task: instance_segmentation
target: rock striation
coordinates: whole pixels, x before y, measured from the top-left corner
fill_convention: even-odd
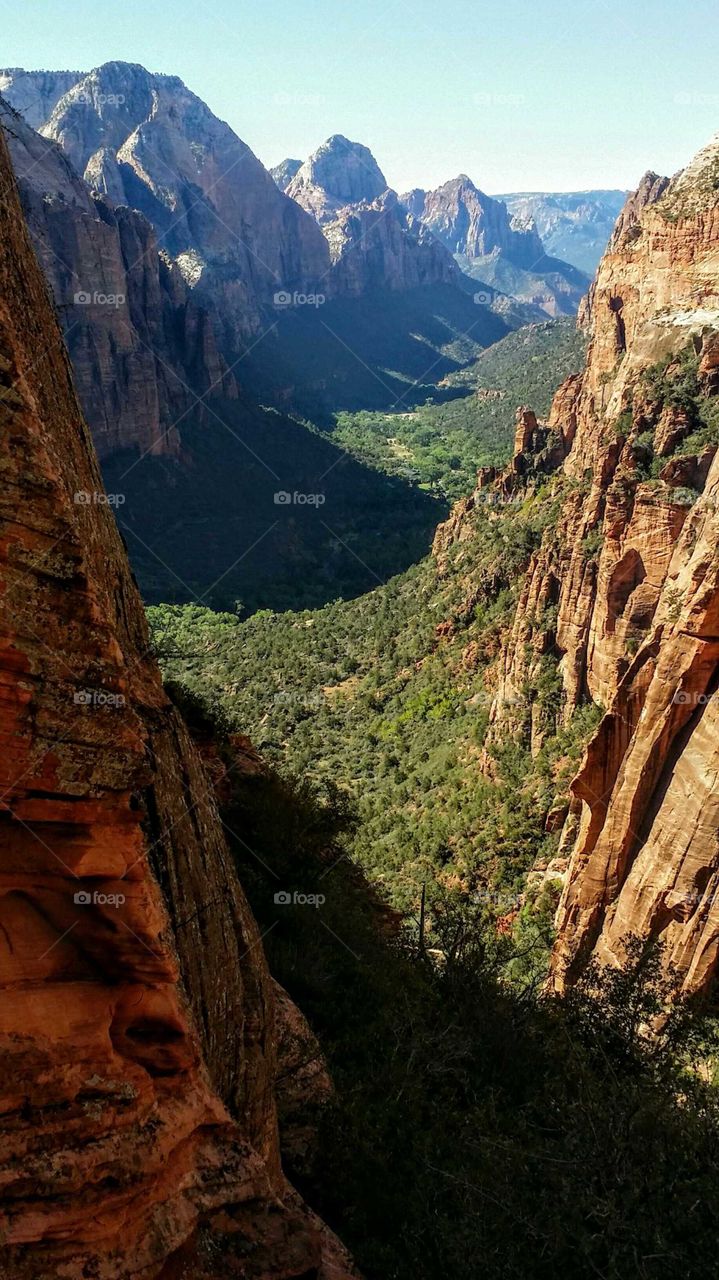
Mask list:
[[[332,292],[338,297],[357,297],[386,289],[393,292],[412,290],[422,286],[452,283],[461,287],[461,275],[450,253],[422,222],[407,211],[395,193],[388,188],[386,180],[369,148],[335,134],[321,145],[299,169],[287,186],[287,193],[316,219],[329,245],[332,268],[328,283]]]
[[[519,265],[529,267],[544,256],[545,251],[535,225],[531,220],[513,223],[506,206],[478,189],[467,175],[462,174],[431,192],[414,191],[400,198],[411,208],[411,212],[424,221],[452,252],[471,258],[483,257],[497,250],[507,254]]]
[[[362,144],[350,141],[341,135],[333,135],[318,148],[299,168],[287,187],[287,194],[309,212],[320,225],[333,220],[339,211],[349,205],[374,202],[389,189],[386,180],[370,150]]]
[[[273,179],[282,192],[286,192],[290,183],[302,166],[302,161],[297,159],[287,158],[275,166],[271,167],[269,171]]]
[[[323,228],[329,244],[333,263],[333,278],[342,296],[356,296],[386,290],[397,292],[437,284],[459,284],[460,273],[452,257],[438,240],[417,220],[408,215],[393,192],[387,191],[371,202],[364,202],[341,209],[333,221],[325,224]]]
[[[572,797],[560,848],[571,857],[558,915],[551,983],[560,990],[577,975],[590,954],[619,965],[628,934],[658,938],[683,990],[703,990],[710,984],[719,960],[719,554],[719,485],[717,367],[719,359],[719,189],[716,139],[673,181],[648,173],[623,210],[591,290],[583,318],[591,336],[585,372],[561,386],[544,430],[525,417],[520,421],[515,459],[498,484],[511,488],[551,471],[560,513],[527,566],[514,619],[497,665],[497,694],[491,714],[490,740],[527,732],[534,752],[542,745],[541,720],[533,714],[528,725],[521,696],[548,654],[559,663],[566,723],[577,708],[592,701],[605,712],[571,788]],[[438,538],[440,554],[449,540],[462,539],[472,508],[466,505]]]
[[[143,215],[126,207],[115,207],[106,198],[91,192],[58,146],[32,130],[22,117],[0,98],[0,123],[7,139],[30,232],[54,298],[73,365],[78,393],[101,458],[125,448],[143,453],[177,455],[181,444],[177,424],[190,417],[201,421],[207,410],[199,397],[235,399],[239,390],[218,350],[209,313],[197,305],[177,266],[159,252],[154,229]]]
[[[287,1186],[280,1170],[274,1102],[276,1036],[273,995],[258,932],[232,869],[207,776],[180,717],[168,700],[149,649],[143,610],[100,478],[90,436],[80,412],[59,327],[27,234],[4,140],[0,139],[0,390],[2,497],[0,501],[0,827],[0,1060],[0,1220],[3,1274],[18,1280],[147,1278],[293,1277],[344,1274],[341,1250]]]
[[[262,331],[262,310],[279,290],[310,291],[330,267],[327,246],[313,219],[283,194],[247,145],[176,77],[152,74],[136,64],[112,62],[78,76],[38,127],[43,136],[59,144],[77,172],[93,190],[142,212],[155,229],[160,249],[173,260],[198,297],[215,307],[221,299],[224,325],[237,332],[226,336],[229,347],[237,347],[236,335],[245,337]],[[30,98],[33,81],[41,100],[45,73],[27,72],[5,76],[5,97],[20,110]]]
[[[532,304],[551,315],[575,313],[590,279],[569,264],[547,254],[533,217],[521,212],[511,214],[504,202],[489,196],[475,186],[467,175],[462,174],[431,192],[415,189],[400,197],[409,212],[424,223],[458,260],[462,268],[478,279],[526,303]]]

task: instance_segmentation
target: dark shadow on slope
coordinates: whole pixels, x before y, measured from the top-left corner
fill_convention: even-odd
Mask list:
[[[151,603],[200,601],[215,608],[232,608],[239,598],[247,610],[319,607],[335,598],[356,596],[371,590],[427,554],[437,523],[446,516],[447,506],[398,477],[388,477],[357,462],[319,433],[275,411],[229,402],[214,405],[203,426],[182,427],[182,456],[176,459],[120,454],[105,462],[104,477],[108,493],[122,495],[116,514],[144,598]]]
[[[483,349],[507,335],[516,326],[473,299],[478,284],[468,280],[462,287],[452,284],[434,285],[401,292],[384,291],[357,298],[328,301],[316,306],[308,303],[280,308],[267,321],[278,323],[274,338],[260,343],[243,364],[243,380],[262,401],[287,405],[326,425],[336,410],[407,408],[437,394],[436,383],[474,360]]]

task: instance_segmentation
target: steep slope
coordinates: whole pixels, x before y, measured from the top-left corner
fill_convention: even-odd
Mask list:
[[[79,71],[48,71],[28,72],[21,68],[0,69],[0,94],[12,99],[12,104],[22,115],[33,129],[39,129],[49,117],[60,99],[78,82],[83,73]]]
[[[547,253],[562,259],[592,277],[606,248],[618,216],[629,194],[626,190],[611,189],[553,193],[513,193],[496,197],[504,202],[513,216],[533,220]]]
[[[322,1274],[321,1227],[288,1191],[279,1166],[273,1096],[275,1033],[272,994],[258,932],[233,873],[203,766],[149,656],[143,609],[102,486],[87,428],[80,413],[60,332],[25,227],[4,141],[0,140],[0,348],[3,481],[0,515],[0,668],[2,672],[2,857],[0,979],[4,991],[0,1018],[3,1271],[17,1280],[150,1277],[290,1276]]]
[[[544,247],[533,223],[512,222],[504,205],[478,189],[467,175],[463,174],[431,192],[414,191],[402,200],[410,202],[412,212],[423,220],[450,249],[452,253],[474,258],[486,256],[497,250],[507,253],[518,266],[531,267],[544,253]]]
[[[505,204],[479,190],[465,174],[429,193],[416,189],[400,197],[411,214],[421,220],[456,257],[463,269],[474,277],[524,302],[539,306],[550,315],[574,313],[589,283],[588,278],[567,263],[548,256],[532,217],[517,214],[511,217]]]
[[[388,188],[388,184],[369,148],[359,143],[350,141],[341,135],[333,135],[320,146],[299,168],[287,187],[287,194],[304,208],[321,224],[332,221],[339,210],[350,204],[370,203],[382,195]]]
[[[334,289],[342,296],[358,296],[384,289],[395,291],[412,290],[419,286],[452,283],[469,291],[470,285],[463,281],[450,253],[419,220],[409,215],[394,192],[388,189],[386,180],[369,148],[334,134],[311,155],[288,184],[286,192],[315,218],[327,239],[333,264],[332,281]]]
[[[60,144],[74,167],[92,188],[108,196],[116,204],[127,204],[145,214],[156,230],[160,247],[171,256],[200,297],[222,302],[224,322],[246,336],[261,331],[261,306],[270,304],[277,290],[308,290],[324,276],[330,264],[326,244],[312,219],[284,196],[246,144],[176,77],[152,74],[136,64],[111,62],[81,76],[55,103],[39,132]],[[29,73],[6,79],[5,97],[19,109],[30,100],[33,80],[42,98],[45,73]],[[225,335],[231,346],[236,345],[235,334]]]
[[[218,351],[208,312],[197,306],[177,267],[159,253],[153,228],[142,215],[125,207],[115,208],[104,198],[92,193],[75,172],[62,150],[33,129],[0,98],[0,124],[6,136],[30,232],[54,298],[73,365],[78,393],[101,458],[123,448],[135,448],[141,453],[177,455],[181,443],[177,426],[191,412],[209,417],[198,397],[236,399],[237,386]]]
[[[285,193],[290,183],[302,166],[302,161],[297,159],[287,158],[275,166],[271,167],[269,171],[273,179],[281,190]]]
[[[590,342],[586,372],[559,389],[546,429],[526,418],[516,442],[516,458],[502,484],[512,490],[540,471],[550,472],[567,455],[553,489],[562,506],[527,569],[518,608],[501,658],[487,744],[526,732],[537,753],[548,725],[538,706],[528,720],[523,690],[535,683],[543,662],[559,663],[565,723],[577,707],[592,701],[606,711],[572,787],[572,801],[560,848],[572,855],[559,914],[553,969],[558,988],[576,975],[590,953],[619,964],[629,933],[660,938],[686,989],[705,988],[716,970],[719,938],[717,811],[717,686],[719,675],[719,565],[718,556],[719,416],[716,399],[719,350],[719,192],[716,139],[672,182],[649,173],[624,208],[588,299]],[[459,510],[441,538],[448,545],[462,537],[469,512]]]
[[[237,389],[225,366],[237,371],[247,398],[294,409],[309,417],[364,403],[383,404],[417,394],[479,353],[490,342],[534,316],[486,287],[476,307],[474,285],[459,272],[449,253],[384,190],[384,179],[373,161],[367,174],[359,147],[336,140],[316,169],[331,190],[323,194],[337,216],[322,229],[295,201],[287,198],[241,140],[175,77],[155,76],[134,64],[108,63],[66,87],[65,73],[8,72],[3,75],[7,96],[35,118],[48,111],[40,130],[61,152],[18,127],[15,150],[33,231],[65,322],[83,401],[104,456],[126,446],[176,456],[183,448],[174,424],[223,416],[220,406],[197,402],[237,396]],[[341,208],[337,193],[372,197]],[[76,307],[76,292],[94,301]],[[65,89],[55,100],[47,84]]]

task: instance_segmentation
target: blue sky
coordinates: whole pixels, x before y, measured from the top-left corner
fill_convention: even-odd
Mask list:
[[[340,132],[371,147],[392,187],[431,186],[464,171],[487,191],[582,189],[603,186],[634,186],[647,168],[671,174],[719,129],[717,0],[693,0],[685,6],[669,0],[495,0],[285,0],[22,0],[0,0],[5,66],[88,68],[112,58],[138,62],[154,70],[177,74],[241,135],[267,166],[287,156],[304,157],[331,133]]]

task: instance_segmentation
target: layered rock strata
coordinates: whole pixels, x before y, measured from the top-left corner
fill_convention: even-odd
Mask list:
[[[0,978],[0,1208],[2,1273],[16,1280],[148,1278],[291,1277],[325,1275],[324,1229],[286,1187],[279,1165],[274,1098],[276,1032],[272,992],[258,932],[232,870],[206,774],[179,716],[167,699],[149,649],[143,610],[100,479],[90,437],[77,403],[62,337],[24,225],[5,145],[0,139],[0,464],[3,480],[0,503]]]

